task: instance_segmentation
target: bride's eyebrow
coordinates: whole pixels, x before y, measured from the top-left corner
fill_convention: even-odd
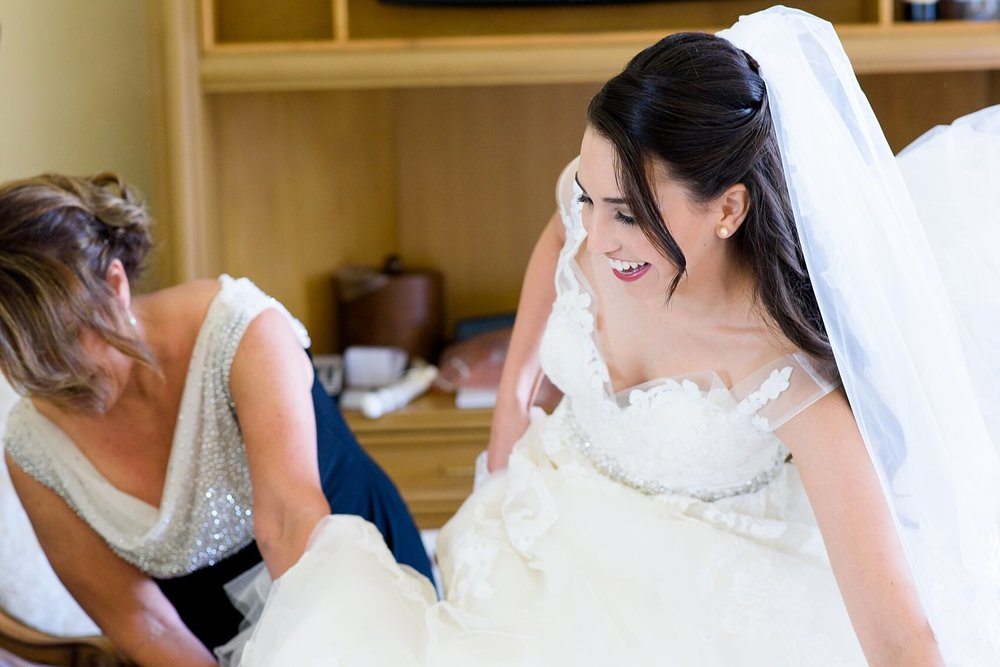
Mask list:
[[[610,198],[606,197],[601,200],[606,203],[618,205],[625,205],[628,203],[622,198]],[[587,192],[586,188],[582,185],[577,174],[574,175],[574,179],[582,191],[586,194]]]

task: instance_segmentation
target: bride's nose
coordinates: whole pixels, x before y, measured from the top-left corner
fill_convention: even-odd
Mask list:
[[[617,250],[620,246],[616,236],[616,223],[612,218],[595,211],[588,212],[584,210],[583,219],[584,226],[587,232],[587,251],[592,254],[605,254]]]

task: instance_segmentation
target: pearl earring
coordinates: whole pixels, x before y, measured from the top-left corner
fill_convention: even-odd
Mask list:
[[[723,225],[719,225],[716,230],[716,233],[719,238],[724,239],[729,237],[731,233],[730,229]]]
[[[128,321],[133,328],[136,328],[137,324],[137,320],[131,310],[127,310],[128,316]]]

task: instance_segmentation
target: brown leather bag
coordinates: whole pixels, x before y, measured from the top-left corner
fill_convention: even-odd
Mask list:
[[[337,272],[336,283],[339,346],[341,350],[351,345],[376,345],[401,347],[411,355],[433,362],[440,349],[443,325],[443,282],[440,273],[433,271],[406,271],[398,257],[390,255],[381,271],[367,267],[349,266]]]

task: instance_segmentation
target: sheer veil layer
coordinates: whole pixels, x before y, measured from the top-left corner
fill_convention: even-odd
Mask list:
[[[972,158],[917,145],[902,161],[911,165],[923,224],[908,187],[831,24],[801,11],[777,7],[746,17],[720,34],[756,58],[766,85],[803,251],[848,397],[887,498],[930,621],[949,665],[1000,664],[1000,464],[998,460],[997,373],[1000,368],[1000,283],[979,281],[998,274],[996,260],[984,255],[981,243],[1000,236],[995,203],[982,199],[990,183],[974,161],[966,165],[974,170],[955,192],[942,190],[942,183],[922,193],[921,160],[929,176],[940,176],[948,167],[939,161]],[[997,183],[996,160],[997,113],[976,125],[979,132],[993,131],[993,184]]]

